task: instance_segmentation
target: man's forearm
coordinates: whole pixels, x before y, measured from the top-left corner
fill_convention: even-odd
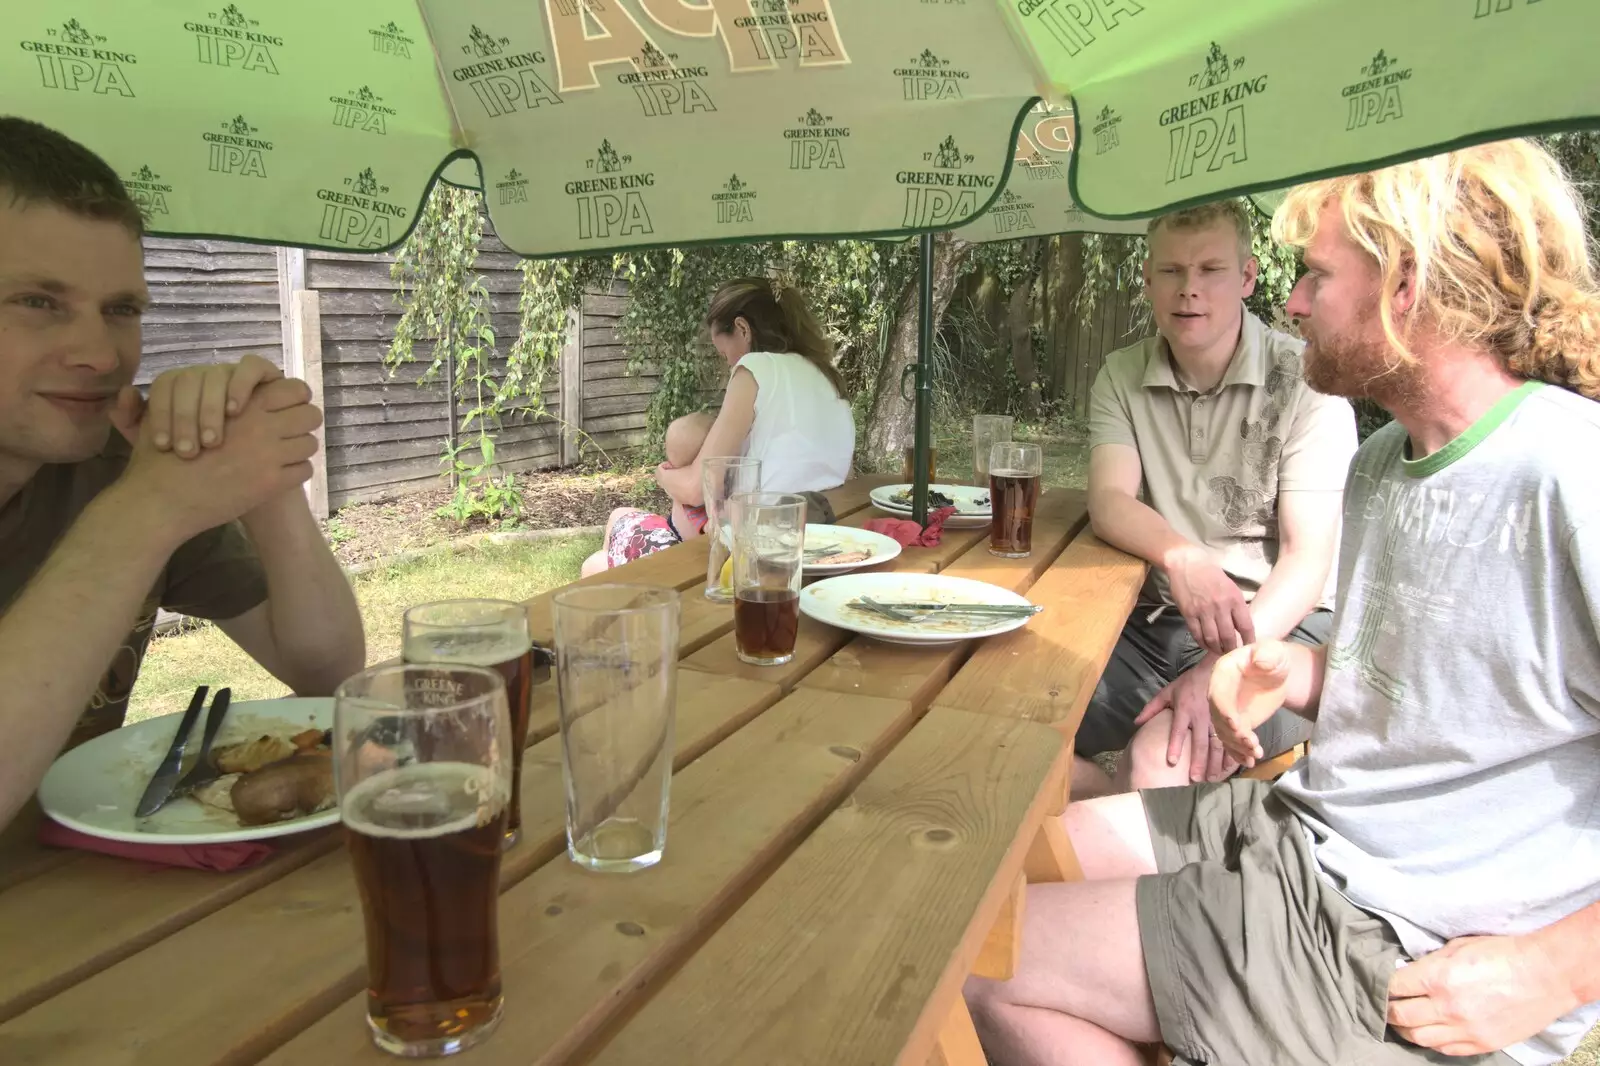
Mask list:
[[[1600,1001],[1600,966],[1595,961],[1600,958],[1600,903],[1595,903],[1528,936],[1547,957],[1564,984],[1570,987],[1579,1005]]]
[[[301,491],[295,490],[246,515],[243,521],[261,558],[268,588],[268,610],[277,658],[274,672],[300,696],[330,695],[338,684],[365,666],[365,644],[362,620],[349,581],[328,547]]]
[[[1326,585],[1329,562],[1302,552],[1281,554],[1267,580],[1257,592],[1250,605],[1257,640],[1284,639],[1318,605]]]
[[[160,514],[148,514],[113,485],[88,505],[0,620],[0,735],[7,739],[0,747],[0,824],[8,823],[34,789],[69,737],[176,546]]]
[[[1326,669],[1327,646],[1310,647],[1288,642],[1285,647],[1290,658],[1290,670],[1285,690],[1284,707],[1309,720],[1316,720]]]
[[[1141,558],[1157,568],[1168,568],[1174,553],[1194,547],[1190,541],[1178,534],[1157,511],[1125,492],[1108,490],[1090,494],[1089,503],[1091,527],[1097,537],[1114,547]]]

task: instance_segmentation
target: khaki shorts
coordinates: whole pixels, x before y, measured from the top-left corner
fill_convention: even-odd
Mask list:
[[[1460,1066],[1517,1066],[1508,1055],[1447,1057],[1405,1042],[1385,1025],[1388,982],[1404,955],[1388,923],[1355,907],[1318,876],[1301,825],[1265,782],[1235,779],[1218,784],[1144,791],[1142,796],[1160,874],[1139,879],[1135,896],[1144,957],[1163,1040],[1181,1063],[1222,1066],[1415,1066],[1424,1062]]]

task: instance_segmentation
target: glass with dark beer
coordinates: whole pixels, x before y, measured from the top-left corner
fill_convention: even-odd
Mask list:
[[[497,932],[497,904],[503,837],[511,790],[512,741],[504,681],[498,672],[473,666],[440,663],[376,666],[343,682],[335,692],[334,763],[340,810],[364,911],[368,964],[367,1021],[373,1041],[379,1049],[405,1057],[450,1055],[479,1043],[497,1026],[502,1008]]]
[[[990,554],[1006,558],[1027,558],[1031,553],[1031,541],[1034,513],[1039,494],[1042,469],[1042,452],[1038,445],[1013,442],[993,444],[990,454],[989,475],[991,506],[991,533]]]
[[[734,544],[732,573],[734,589],[734,622],[737,656],[751,665],[781,665],[793,660],[799,621],[799,598],[802,579],[806,500],[794,494],[751,493],[734,496],[732,502]]]
[[[514,602],[490,599],[461,599],[422,604],[409,609],[404,613],[402,658],[407,663],[457,663],[495,669],[505,681],[511,722],[512,766],[512,787],[505,847],[513,846],[520,837],[520,796],[522,753],[527,744],[533,684],[549,679],[552,658],[547,650],[531,642],[526,608]]]

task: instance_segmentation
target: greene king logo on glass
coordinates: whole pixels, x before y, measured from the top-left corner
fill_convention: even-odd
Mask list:
[[[796,120],[797,125],[784,129],[783,136],[790,146],[789,167],[796,170],[819,169],[845,169],[845,163],[842,142],[851,135],[848,127],[834,125],[833,116],[824,114],[814,107]]]
[[[279,70],[274,50],[284,47],[284,38],[259,31],[260,21],[248,18],[235,4],[230,3],[219,11],[209,12],[203,20],[183,22],[183,28],[195,35],[199,63],[277,75]]]
[[[503,180],[496,182],[494,187],[498,196],[498,202],[500,206],[507,206],[512,204],[529,202],[528,191],[529,181],[518,169],[512,168]]]
[[[373,248],[391,245],[405,229],[409,211],[405,206],[382,199],[390,192],[390,186],[380,183],[370,166],[354,177],[345,178],[341,189],[319,189],[315,195],[322,206],[318,235],[323,240],[351,247]]]
[[[240,115],[219,124],[218,132],[206,132],[201,137],[208,146],[208,169],[215,173],[262,178],[267,177],[266,163],[268,156],[274,149],[273,141],[257,136],[261,131]]]
[[[336,95],[329,98],[334,107],[333,125],[381,135],[387,135],[386,120],[397,116],[396,109],[383,105],[383,97],[377,95],[366,85],[342,95]]]
[[[719,225],[739,223],[750,223],[754,221],[753,204],[758,195],[735,172],[711,198],[716,210],[716,220]]]
[[[391,21],[385,25],[368,31],[372,41],[372,51],[407,59],[412,58],[411,49],[418,43],[404,32],[395,22]]]
[[[1402,85],[1411,79],[1412,70],[1380,50],[1371,61],[1359,68],[1363,79],[1342,88],[1341,95],[1347,102],[1347,132],[1405,117],[1400,90]]]
[[[982,191],[986,200],[999,179],[993,174],[962,170],[975,161],[975,156],[960,150],[953,135],[949,135],[932,151],[923,153],[923,162],[934,169],[899,171],[896,176],[897,183],[907,187],[903,225],[909,228],[922,228],[955,223],[976,213],[978,206],[978,192]]]
[[[904,99],[908,101],[939,101],[963,98],[961,85],[971,77],[967,71],[955,69],[951,60],[939,57],[930,49],[924,49],[920,55],[912,58],[908,64],[893,71],[893,75],[901,79]]]
[[[633,172],[633,157],[619,152],[608,139],[603,141],[595,157],[586,161],[586,169],[591,176],[566,183],[563,190],[576,201],[578,217],[578,238],[584,240],[652,234],[654,230],[643,193],[656,185],[654,172]]]
[[[1200,70],[1189,78],[1189,87],[1195,94],[1160,111],[1158,122],[1169,134],[1169,160],[1166,183],[1191,178],[1197,167],[1211,173],[1248,160],[1246,132],[1247,101],[1268,90],[1268,74],[1249,75],[1244,56],[1231,57],[1214,41]]]
[[[546,104],[560,104],[564,101],[534,67],[546,64],[546,57],[542,51],[514,52],[510,38],[492,34],[473,23],[466,43],[460,46],[460,52],[470,60],[467,64],[450,70],[451,80],[469,85],[490,118],[498,118],[519,111],[533,110]]]
[[[163,182],[160,174],[153,171],[149,165],[144,165],[123,179],[124,186],[148,222],[156,216],[169,214],[167,198],[173,191],[173,187]]]
[[[134,54],[102,46],[109,44],[105,36],[93,33],[74,17],[58,27],[46,29],[40,40],[20,40],[19,49],[33,56],[44,88],[135,97],[126,68],[138,64]]]
[[[677,56],[666,54],[647,40],[638,56],[632,57],[636,69],[617,76],[617,82],[632,89],[637,97],[646,117],[717,112],[717,107],[698,79],[709,77],[709,68],[702,66],[676,66]]]

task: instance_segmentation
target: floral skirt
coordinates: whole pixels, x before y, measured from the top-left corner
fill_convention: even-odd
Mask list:
[[[669,518],[639,509],[623,509],[615,516],[605,548],[608,567],[616,567],[682,542],[682,537],[672,524]],[[703,508],[684,508],[698,525],[696,533],[703,531],[706,517]]]

